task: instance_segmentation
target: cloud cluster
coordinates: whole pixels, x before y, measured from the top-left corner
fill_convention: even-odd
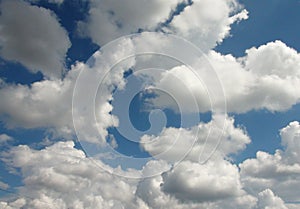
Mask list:
[[[60,24],[58,19],[52,11],[41,7],[33,6],[23,1],[17,0],[2,0],[0,6],[1,13],[0,18],[0,56],[7,60],[21,63],[33,73],[40,71],[47,77],[61,77],[63,73],[66,53],[71,44],[66,31]]]
[[[300,131],[300,127],[299,122],[294,121],[289,124],[289,125],[281,130],[280,133],[282,140],[282,145],[286,148],[283,150],[276,150],[275,154],[271,154],[261,151],[257,152],[256,158],[252,159],[248,159],[239,165],[241,169],[242,182],[244,182],[245,186],[251,188],[250,192],[255,192],[260,191],[264,188],[269,188],[276,192],[280,197],[289,202],[299,202],[300,193],[297,188],[299,188],[300,184],[300,159],[299,155],[300,151],[300,139],[299,135]]]
[[[258,151],[255,159],[248,159],[238,165],[234,164],[231,160],[232,155],[242,152],[251,141],[245,129],[235,125],[235,119],[219,112],[213,113],[211,121],[195,124],[191,127],[177,128],[172,127],[164,128],[158,135],[142,135],[140,143],[141,148],[154,157],[141,170],[113,168],[98,159],[89,158],[82,150],[75,148],[74,139],[75,131],[73,125],[79,128],[78,137],[95,145],[106,145],[107,127],[118,126],[118,118],[112,114],[113,92],[117,86],[121,91],[127,85],[123,74],[129,69],[135,70],[147,63],[161,67],[153,58],[140,59],[145,63],[137,63],[137,58],[122,59],[128,55],[146,51],[153,52],[172,52],[171,57],[182,54],[183,49],[179,42],[169,41],[168,37],[158,33],[154,35],[145,32],[135,36],[123,38],[116,48],[102,48],[92,56],[87,63],[77,63],[61,78],[64,67],[65,56],[70,44],[67,32],[61,26],[57,17],[49,10],[18,0],[3,0],[0,4],[1,13],[0,26],[0,54],[4,59],[21,63],[32,72],[42,71],[46,79],[28,85],[8,84],[0,79],[0,117],[6,127],[11,129],[19,127],[27,129],[42,128],[53,131],[54,138],[63,138],[65,142],[56,142],[40,150],[36,150],[27,145],[13,146],[7,151],[1,151],[1,159],[12,169],[19,170],[24,185],[18,188],[16,197],[0,200],[0,208],[47,208],[51,209],[84,208],[135,208],[139,209],[170,208],[188,209],[211,208],[247,208],[251,209],[276,208],[297,208],[296,202],[300,202],[298,189],[300,185],[300,122],[292,122],[280,131],[284,150],[276,150],[275,154]],[[234,0],[196,0],[192,1],[180,0],[165,1],[127,0],[122,1],[110,0],[91,0],[89,13],[86,22],[78,22],[78,30],[83,35],[91,37],[94,42],[102,46],[113,39],[139,31],[157,31],[179,35],[191,41],[204,51],[201,57],[186,56],[194,67],[193,71],[181,63],[168,67],[163,73],[150,75],[151,87],[162,89],[181,101],[181,111],[185,113],[195,110],[191,105],[194,97],[201,113],[211,111],[211,101],[217,111],[226,102],[228,112],[242,113],[255,109],[266,109],[272,111],[285,111],[300,101],[300,54],[280,41],[271,42],[256,48],[247,49],[244,57],[236,58],[231,55],[223,55],[210,50],[230,34],[230,24],[249,18],[247,12]],[[162,168],[170,168],[169,170],[151,178],[139,179],[127,179],[104,171],[122,173],[126,176],[140,176],[154,173]],[[174,108],[174,104],[158,95],[148,101],[154,106]],[[0,144],[6,144],[13,140],[9,135],[0,134]],[[221,82],[225,92],[217,90],[216,78]],[[0,180],[0,189],[6,189],[10,186]],[[215,69],[214,78],[207,70]],[[63,0],[50,0],[59,4]],[[97,94],[90,89],[100,90]],[[209,90],[215,93],[211,96]]]
[[[217,43],[221,43],[225,37],[229,36],[230,29],[230,25],[235,22],[248,18],[248,12],[245,10],[240,11],[241,7],[235,0],[217,0],[212,3],[211,1],[207,0],[195,0],[192,4],[188,6],[178,15],[173,18],[169,25],[168,29],[175,34],[182,36],[196,44],[201,49],[205,51],[211,49],[215,47]]]
[[[75,148],[73,142],[59,142],[42,150],[34,150],[25,145],[16,147],[4,155],[7,165],[21,169],[24,185],[17,193],[22,197],[1,204],[9,208],[42,208],[93,208],[97,207],[112,208],[217,208],[265,208],[277,205],[289,208],[295,207],[284,202],[297,202],[299,195],[296,191],[299,185],[299,122],[293,122],[281,131],[282,140],[285,150],[279,150],[273,155],[259,151],[256,159],[247,160],[239,165],[231,163],[229,156],[243,150],[250,140],[245,130],[234,125],[234,118],[222,115],[214,114],[211,121],[207,123],[201,123],[189,128],[165,128],[158,136],[144,135],[141,139],[141,146],[158,160],[151,161],[141,170],[122,171],[130,172],[134,175],[168,165],[176,161],[188,151],[190,151],[184,160],[169,171],[152,178],[136,181],[120,178],[104,172],[97,166],[109,166],[100,161],[87,158],[82,151]],[[152,45],[151,35],[146,45],[139,36],[132,39],[125,39],[118,51],[98,51],[87,64],[77,63],[63,80],[55,79],[36,82],[30,86],[7,84],[3,83],[0,93],[5,100],[1,100],[1,113],[8,126],[13,127],[18,126],[28,128],[49,127],[73,133],[70,108],[74,85],[83,69],[88,73],[83,76],[83,84],[77,93],[86,96],[93,79],[104,78],[103,85],[96,110],[99,114],[101,123],[93,125],[102,125],[100,133],[107,136],[107,127],[115,124],[109,122],[112,108],[111,103],[113,86],[118,85],[122,88],[126,86],[123,74],[126,70],[136,64],[135,60],[130,59],[114,69],[112,73],[106,74],[110,65],[117,62],[130,50],[134,52],[149,46],[159,48],[160,44]],[[299,55],[293,50],[280,42],[273,42],[259,48],[250,49],[244,58],[236,59],[229,55],[224,56],[212,51],[208,55],[215,65],[225,67],[223,71],[216,67],[218,73],[225,82],[225,93],[233,89],[237,99],[244,98],[246,103],[250,96],[246,95],[237,88],[227,87],[233,84],[226,79],[233,75],[240,79],[234,84],[244,86],[251,79],[256,82],[260,79],[273,78],[285,80],[294,79],[297,83],[298,75],[296,70],[287,68],[286,76],[280,71],[273,68],[264,75],[256,76],[252,65],[256,62],[251,59],[257,52],[262,54],[270,47],[275,49],[272,54],[289,57],[292,63],[297,61]],[[170,79],[160,79],[172,71],[182,72],[182,79],[187,86],[194,83],[189,81],[180,65],[154,79],[161,81],[170,81]],[[94,144],[98,139],[87,130],[82,134],[87,134],[85,138]],[[85,115],[76,122],[80,124],[89,124],[91,115]],[[234,109],[229,101],[228,107],[240,112],[256,108],[253,104],[245,109]],[[90,98],[80,100],[84,106]],[[29,111],[18,110],[20,104]],[[284,63],[287,58],[281,58],[278,65]],[[280,110],[288,108],[290,104],[283,108],[275,109]],[[267,108],[258,102],[260,108]],[[295,73],[293,77],[288,76],[291,72]],[[278,103],[283,101],[274,97]],[[269,92],[263,95],[268,98]],[[114,171],[113,167],[107,170]]]
[[[153,156],[158,159],[163,159],[170,162],[176,162],[184,157],[193,162],[203,162],[212,157],[215,158],[224,158],[231,154],[235,154],[244,149],[249,142],[250,144],[250,139],[243,129],[234,126],[234,119],[229,117],[225,117],[221,115],[214,115],[211,121],[207,123],[200,122],[197,126],[189,128],[165,128],[158,136],[152,135],[144,135],[141,139],[141,144],[142,148]]]
[[[280,41],[275,41],[259,47],[246,50],[246,56],[240,58],[236,58],[231,55],[222,55],[214,51],[210,51],[207,57],[216,73],[224,89],[228,112],[243,113],[251,110],[266,109],[272,111],[285,111],[300,101],[300,94],[297,87],[300,87],[300,76],[299,72],[300,54]],[[193,72],[185,66],[178,66],[171,69],[164,73],[160,78],[156,78],[156,87],[166,89],[181,101],[186,101],[182,105],[183,111],[188,111],[193,110],[191,99],[186,98],[193,94],[201,112],[211,111],[211,104],[216,108],[220,107],[224,103],[222,95],[223,92],[218,91],[217,97],[212,98],[207,89],[214,89],[215,83],[211,82],[211,78],[203,68],[206,64],[199,59],[196,67]],[[169,107],[173,105],[158,97],[152,100],[155,106]],[[186,86],[177,85],[176,79],[180,79]],[[199,82],[199,77],[203,82]]]
[[[284,202],[297,202],[299,197],[298,190],[300,180],[298,170],[299,165],[291,160],[291,153],[299,153],[298,148],[292,145],[299,144],[299,134],[300,126],[298,122],[293,122],[281,130],[282,143],[287,145],[285,150],[278,150],[275,155],[258,153],[257,159],[247,160],[238,166],[223,158],[214,158],[203,164],[186,159],[170,170],[154,177],[143,179],[128,179],[108,173],[101,168],[104,164],[99,160],[87,158],[82,151],[74,148],[74,142],[60,142],[41,150],[34,150],[25,145],[14,147],[2,156],[8,166],[19,168],[23,178],[24,186],[20,187],[17,198],[8,202],[2,201],[1,206],[8,208],[112,208],[224,208],[250,208],[254,209],[273,208],[296,208],[296,205]],[[147,163],[142,170],[143,172],[167,165],[163,160],[154,160]],[[140,171],[134,170],[128,170],[133,174]],[[231,142],[232,147],[236,142]],[[293,149],[290,154],[289,149]]]
[[[116,177],[102,170],[98,164],[94,161],[85,157],[83,151],[74,148],[74,142],[59,142],[51,147],[38,151],[30,149],[27,145],[22,145],[14,148],[6,155],[11,157],[7,164],[20,168],[25,186],[21,188],[19,193],[22,197],[9,204],[8,208],[55,208],[59,209],[70,208],[122,208],[123,203],[125,208],[141,208],[139,203],[134,194],[134,187],[130,183]]]
[[[158,1],[160,0],[148,1],[127,0],[122,2],[116,1],[102,0],[100,1],[91,1],[91,7],[89,11],[89,15],[86,22],[79,22],[79,32],[83,35],[91,37],[96,44],[103,45],[120,36],[138,32],[139,30],[148,31],[155,31],[162,30],[166,32],[176,34],[186,38],[199,46],[203,50],[211,49],[218,43],[220,43],[229,33],[231,24],[242,19],[247,19],[247,10],[240,11],[241,7],[236,0],[217,0],[212,4],[207,0],[196,0],[189,4],[187,0]],[[177,11],[180,6],[185,8],[181,12]]]
[[[103,45],[121,36],[130,34],[138,31],[139,29],[150,30],[154,31],[158,27],[159,23],[162,23],[167,20],[171,12],[175,10],[177,4],[184,2],[186,0],[178,0],[164,1],[164,2],[157,0],[149,1],[126,0],[121,2],[114,0],[106,0],[96,1],[91,1],[91,5],[87,22],[79,22],[79,31],[84,35],[90,36],[94,42],[100,45]]]

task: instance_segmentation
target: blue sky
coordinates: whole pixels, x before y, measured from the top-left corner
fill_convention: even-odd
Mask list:
[[[10,1],[0,1],[0,93],[1,97],[0,108],[0,168],[0,208],[45,208],[42,204],[49,204],[53,208],[74,208],[77,203],[79,208],[117,208],[121,205],[125,208],[175,208],[265,208],[270,205],[276,208],[296,208],[300,200],[300,194],[296,187],[300,184],[299,157],[299,146],[300,96],[297,92],[300,78],[300,44],[299,40],[300,32],[300,0],[285,1],[281,0],[251,1],[217,0],[215,4],[204,1],[175,1],[171,3],[151,2],[147,11],[139,1],[119,2],[78,0],[28,1],[18,0]],[[184,98],[192,92],[203,92],[183,70],[172,66],[181,66],[175,63],[153,62],[153,66],[165,65],[167,74],[139,76],[134,72],[146,59],[126,60],[117,64],[121,66],[102,76],[102,70],[128,51],[137,50],[146,46],[154,50],[165,45],[160,36],[150,39],[144,31],[173,34],[186,39],[200,48],[220,76],[228,102],[227,128],[223,129],[221,144],[206,164],[197,163],[194,154],[203,148],[210,152],[210,142],[206,145],[201,141],[210,126],[222,127],[222,118],[216,113],[206,109],[206,104],[198,101],[201,111],[189,113],[189,101]],[[94,82],[76,83],[83,90],[72,88],[77,78],[85,75],[81,72],[101,72],[94,76],[104,80],[102,90],[98,85],[99,95],[94,94],[100,109],[94,113],[99,119],[97,139],[105,145],[93,143],[93,126],[89,113],[82,112],[82,123],[74,116],[77,106],[90,108],[81,103],[88,101],[92,91],[89,87]],[[151,86],[168,90],[184,100],[184,111],[173,106],[162,92],[137,91],[148,85],[150,76]],[[123,48],[113,54],[110,47],[102,49],[105,44],[124,35],[129,35],[137,32],[142,36],[141,40],[147,40],[146,45],[133,37],[131,45],[125,41],[116,46]],[[199,136],[199,141],[178,167],[174,167],[173,156],[181,155],[182,149],[189,146],[191,136]],[[133,177],[137,172],[157,174],[152,178],[135,183],[117,178],[121,175]],[[208,189],[205,182],[195,180],[195,188],[183,179],[207,178],[202,173],[212,176],[212,181],[224,186]],[[79,155],[81,149],[89,157],[91,150],[100,151],[100,158],[95,160],[98,167],[88,162],[88,157]],[[161,153],[178,133],[179,144],[161,157],[155,158],[156,154]],[[83,171],[79,174],[72,171],[86,169],[91,170],[102,169],[118,175],[101,176]],[[71,201],[75,196],[101,196],[101,203],[79,198],[78,203]],[[134,191],[132,196],[119,200],[114,189],[120,187],[122,192]],[[75,190],[69,198],[63,191],[64,183],[55,178],[65,179],[65,186]],[[107,151],[111,149],[133,161],[122,160]],[[218,129],[210,135],[212,146],[217,143]],[[181,88],[173,76],[179,76],[188,89]],[[80,186],[107,178],[106,183],[100,182],[94,186]],[[184,117],[190,118],[189,122],[183,126],[181,122]],[[147,165],[135,159],[149,158]],[[73,100],[77,93],[83,95],[82,100]],[[16,16],[10,15],[9,9],[14,10]],[[46,183],[53,180],[53,188]],[[164,198],[164,202],[157,202],[157,198]],[[74,157],[81,159],[78,166]],[[220,166],[218,173],[212,168]],[[36,25],[37,31],[32,30],[32,25]],[[171,181],[181,182],[172,186]],[[144,191],[153,191],[152,196]],[[246,87],[245,92],[237,90]],[[160,112],[150,113],[159,108]],[[199,116],[200,121],[192,120]],[[114,120],[120,122],[116,127]],[[259,83],[252,89],[254,82]],[[121,85],[127,78],[127,84]],[[131,125],[136,129],[131,132]],[[197,127],[200,134],[195,134]]]

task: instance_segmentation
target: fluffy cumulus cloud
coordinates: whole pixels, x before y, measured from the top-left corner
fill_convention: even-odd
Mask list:
[[[272,209],[288,209],[285,205],[282,199],[277,196],[275,196],[273,192],[269,189],[267,189],[259,193],[259,208]]]
[[[55,208],[59,209],[76,208],[139,208],[143,208],[142,200],[137,199],[134,195],[135,188],[131,183],[116,177],[104,171],[96,161],[86,158],[84,153],[80,150],[74,149],[74,142],[60,142],[52,146],[39,151],[33,150],[24,145],[13,148],[10,152],[6,153],[6,157],[10,157],[6,164],[20,168],[25,186],[20,188],[19,195],[23,196],[10,203],[1,202],[8,208]]]
[[[296,88],[300,85],[299,66],[300,54],[280,41],[276,41],[268,43],[257,48],[252,48],[246,51],[246,56],[238,59],[235,58],[230,55],[225,56],[212,52],[209,56],[218,74],[223,85],[228,106],[228,111],[233,112],[246,112],[252,109],[267,109],[271,111],[283,111],[288,109],[299,102],[300,96]]]
[[[23,1],[15,0],[5,0],[1,1],[0,10],[1,8],[0,24],[0,56],[7,60],[21,63],[33,73],[40,71],[47,77],[61,77],[63,72],[66,53],[71,44],[68,37],[66,30],[62,28],[55,14],[51,11],[41,7],[33,6]]]
[[[110,41],[123,35],[128,35],[131,33],[138,32],[139,29],[151,30],[154,31],[158,27],[159,23],[162,23],[167,20],[171,12],[174,11],[178,3],[185,2],[184,0],[158,1],[160,0],[148,1],[126,0],[121,2],[114,0],[113,1],[107,0],[96,1],[92,0],[90,8],[89,15],[87,22],[79,22],[79,31],[85,35],[90,36],[97,44],[102,45]]]
[[[41,71],[46,79],[28,85],[8,84],[0,79],[0,116],[5,127],[12,129],[21,127],[25,129],[44,128],[52,132],[55,138],[64,138],[63,142],[54,142],[41,149],[33,149],[30,145],[6,146],[0,157],[10,171],[21,176],[23,185],[15,189],[17,195],[1,199],[0,208],[14,209],[21,208],[77,209],[84,208],[191,209],[208,208],[289,209],[298,208],[293,202],[300,202],[300,126],[298,121],[292,122],[280,131],[283,149],[276,150],[274,154],[258,151],[255,158],[246,160],[238,165],[232,162],[232,157],[243,150],[251,141],[245,129],[235,124],[234,118],[225,114],[222,106],[226,102],[228,112],[241,113],[256,109],[266,109],[272,111],[284,111],[299,102],[300,70],[300,54],[280,41],[271,42],[256,48],[247,49],[244,57],[236,58],[231,55],[223,55],[210,50],[230,34],[230,24],[248,18],[247,12],[234,0],[202,0],[142,1],[132,0],[118,1],[112,0],[90,1],[89,13],[85,22],[78,23],[78,30],[83,35],[90,36],[96,44],[102,45],[118,37],[142,30],[176,34],[188,39],[204,50],[205,56],[194,57],[184,53],[194,71],[181,63],[156,62],[153,57],[136,59],[130,58],[123,60],[125,56],[143,52],[171,52],[171,58],[182,55],[184,45],[160,34],[143,33],[100,49],[87,63],[77,63],[61,78],[65,55],[71,45],[66,32],[60,25],[56,16],[48,10],[17,0],[2,0],[1,5],[0,34],[0,54],[4,59],[19,62],[33,72]],[[194,123],[191,127],[169,127],[154,135],[142,135],[139,146],[154,157],[139,170],[133,169],[124,170],[120,167],[114,168],[98,159],[90,158],[70,140],[75,136],[75,124],[77,137],[93,144],[105,144],[109,126],[119,126],[117,116],[112,115],[114,90],[127,88],[124,73],[131,68],[135,77],[138,68],[149,67],[148,64],[160,68],[168,66],[164,72],[142,75],[151,83],[146,87],[161,89],[173,96],[179,103],[181,113],[202,112],[211,111],[211,101],[215,110],[210,121]],[[158,94],[148,100],[150,106],[174,108],[174,103]],[[116,173],[136,177],[155,173],[159,173],[151,178],[131,179],[111,174]],[[13,138],[5,134],[0,134],[0,145],[9,145]],[[0,180],[0,189],[5,190],[11,186]],[[61,4],[63,0],[52,0],[48,2]],[[223,88],[217,85],[218,78]],[[196,103],[198,110],[191,105]],[[183,10],[174,12],[179,8]]]
[[[93,121],[94,115],[90,114],[80,118],[85,113],[82,113],[80,104],[90,104],[94,107],[89,108],[97,107],[95,111],[99,117],[97,127],[99,128],[102,139],[106,138],[107,132],[106,128],[113,125],[111,112],[112,108],[111,104],[109,103],[112,98],[112,86],[117,85],[122,86],[123,80],[123,74],[134,62],[130,59],[118,67],[110,74],[106,76],[108,65],[114,63],[122,57],[124,52],[120,51],[112,56],[113,51],[108,51],[104,53],[100,51],[91,58],[91,64],[76,63],[63,79],[59,79],[44,80],[32,83],[31,85],[11,84],[2,83],[0,90],[1,99],[0,104],[0,112],[1,118],[5,123],[8,128],[22,127],[27,129],[38,128],[46,128],[53,132],[59,136],[68,137],[72,136],[74,132],[72,116],[72,110],[75,116],[74,122],[77,124],[88,124]],[[86,102],[86,95],[91,96],[89,99],[94,99],[94,92],[90,89],[95,86],[106,75],[100,94],[96,101]],[[83,83],[77,84],[77,104],[72,107],[72,98],[74,91],[76,80],[82,71],[86,72],[83,77]],[[131,41],[124,42],[123,50],[129,50]],[[95,136],[91,136],[90,140],[96,140]],[[96,122],[91,126],[96,126]],[[102,56],[111,58],[106,59]],[[96,78],[95,82],[91,81]],[[90,131],[86,129],[86,133]]]
[[[177,129],[172,127],[163,129],[159,136],[149,135],[144,135],[141,139],[141,145],[144,150],[149,152],[153,156],[157,158],[172,162],[176,162],[184,157],[193,162],[201,162],[205,161],[211,157],[218,158],[223,158],[231,154],[235,154],[244,149],[249,142],[250,144],[250,139],[243,129],[235,127],[233,118],[218,115],[214,115],[212,120],[207,123],[200,123],[196,126],[188,129],[181,128]]]
[[[172,171],[164,174],[163,177],[163,183],[162,187],[163,191],[170,194],[183,201],[205,202],[205,201],[209,202],[220,199],[225,199],[228,197],[239,195],[241,192],[241,185],[239,181],[239,175],[237,167],[225,161],[226,162],[220,161],[222,162],[214,163],[210,162],[205,164],[193,163],[188,161],[184,161],[184,162],[175,167]]]
[[[216,163],[200,164],[187,161],[184,162],[170,171],[156,177],[139,180],[127,179],[110,174],[103,170],[101,166],[107,166],[96,160],[92,160],[86,157],[83,151],[76,149],[73,142],[59,142],[51,146],[41,150],[34,150],[25,145],[21,145],[13,148],[4,154],[3,157],[8,166],[19,168],[25,185],[19,188],[18,196],[9,202],[1,201],[2,206],[9,208],[175,208],[224,208],[223,206],[230,208],[239,206],[246,208],[251,208],[256,202],[255,198],[247,194],[242,190],[237,166],[231,164],[227,161],[220,161]],[[143,172],[147,172],[147,169],[157,168],[159,166],[164,166],[165,163],[161,161],[151,161],[144,167]],[[133,170],[128,172],[138,172]]]
[[[300,182],[298,168],[299,157],[295,156],[298,152],[299,136],[299,122],[293,122],[281,130],[282,143],[287,148],[283,151],[278,150],[275,155],[259,152],[256,159],[247,160],[237,166],[215,152],[218,157],[211,157],[209,161],[202,163],[187,158],[167,171],[154,177],[142,179],[129,179],[114,175],[105,171],[104,167],[110,167],[95,159],[87,158],[83,151],[75,148],[72,141],[60,142],[40,150],[35,150],[25,145],[20,145],[2,153],[2,159],[10,168],[18,168],[25,184],[18,189],[18,197],[0,203],[5,208],[122,208],[198,208],[250,208],[254,209],[279,208],[297,208],[296,204],[289,204],[285,202],[297,202],[299,182]],[[123,172],[135,176],[141,172],[146,173],[154,169],[167,166],[167,162],[163,160],[152,160],[145,165],[141,171],[132,169]],[[242,144],[248,142],[241,131],[237,127],[235,132],[231,130],[230,135],[240,140]],[[238,144],[236,139],[228,143],[232,147]],[[226,146],[220,146],[219,150],[227,150]],[[112,172],[119,168],[109,168]]]
[[[286,148],[283,150],[276,150],[275,154],[271,154],[261,151],[257,152],[256,158],[252,159],[248,159],[240,164],[242,180],[246,186],[250,191],[254,192],[261,191],[265,188],[270,188],[278,195],[283,199],[288,202],[299,202],[300,193],[298,189],[300,185],[300,166],[299,155],[300,151],[299,147],[300,139],[299,135],[300,131],[300,127],[299,122],[294,121],[289,124],[289,125],[281,130],[280,133],[282,140],[282,145]]]
[[[211,1],[207,0],[195,0],[192,4],[188,6],[178,15],[173,18],[169,25],[168,29],[174,33],[179,35],[193,42],[203,50],[207,50],[213,48],[216,44],[221,42],[229,34],[230,30],[230,25],[235,22],[244,19],[248,19],[248,12],[245,10],[240,11],[241,7],[235,0],[217,0],[212,3]]]
[[[148,1],[127,0],[122,2],[114,1],[103,0],[99,1],[91,1],[91,5],[87,22],[79,22],[79,32],[86,36],[90,36],[97,44],[102,45],[118,37],[132,33],[138,32],[139,30],[150,31],[154,31],[161,30],[183,36],[189,40],[194,42],[204,50],[210,49],[223,40],[229,33],[231,24],[237,21],[248,17],[246,10],[241,11],[241,6],[234,0],[216,0],[213,4],[209,1],[205,0],[193,1],[191,5],[185,0],[159,1],[160,0]],[[179,4],[186,8],[179,14],[176,10]],[[166,26],[164,23],[168,23]]]
[[[0,93],[2,98],[0,108],[1,115],[9,128],[18,127],[28,128],[49,127],[55,127],[68,131],[71,117],[71,113],[72,89],[73,89],[75,80],[79,70],[73,69],[68,74],[63,80],[58,79],[52,80],[45,80],[31,84],[30,86],[25,85],[5,84],[1,87]]]
[[[192,71],[185,66],[178,66],[173,68],[162,74],[161,78],[156,78],[156,82],[155,86],[159,88],[165,88],[181,101],[183,101],[182,105],[183,111],[191,111],[193,102],[190,98],[195,98],[200,112],[211,111],[211,104],[216,110],[224,104],[224,99],[226,99],[228,112],[243,113],[255,109],[267,109],[271,111],[283,111],[288,109],[299,102],[300,96],[298,89],[300,85],[299,65],[300,61],[300,54],[280,41],[277,41],[268,43],[257,48],[252,48],[246,51],[246,56],[237,59],[231,55],[222,55],[214,51],[209,52],[207,58],[210,62],[222,86],[224,91],[215,90],[216,83],[211,82],[213,77],[204,70],[203,66],[208,67],[203,61],[199,60]],[[160,106],[173,107],[168,101],[158,98],[153,99],[154,105]],[[185,85],[178,85],[178,78]],[[218,92],[212,96],[207,89],[213,92]]]

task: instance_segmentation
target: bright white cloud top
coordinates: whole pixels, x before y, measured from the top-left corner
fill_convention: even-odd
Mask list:
[[[260,46],[247,49],[242,57],[219,53],[215,48],[229,37],[232,25],[252,17],[237,0],[194,0],[150,1],[128,0],[123,1],[99,0],[90,0],[85,20],[77,20],[73,30],[66,27],[51,9],[36,5],[40,1],[4,0],[0,2],[0,54],[3,64],[12,62],[19,63],[31,73],[41,72],[44,78],[25,84],[10,82],[5,78],[0,78],[0,117],[2,126],[0,130],[1,160],[8,173],[20,176],[22,184],[17,187],[9,184],[4,177],[0,177],[0,190],[9,191],[15,194],[0,196],[0,208],[14,209],[21,208],[77,209],[110,208],[149,209],[164,208],[193,209],[206,208],[292,209],[300,207],[300,126],[298,121],[291,121],[279,130],[282,148],[275,149],[273,153],[257,150],[256,156],[236,163],[234,157],[245,150],[252,140],[243,124],[237,126],[234,115],[262,110],[277,114],[291,109],[300,102],[300,54],[282,41],[274,40]],[[118,101],[116,97],[126,96],[126,88],[132,88],[131,93],[145,88],[141,97],[149,93],[141,112],[151,109],[170,110],[174,116],[180,114],[181,122],[187,117],[190,121],[180,126],[162,127],[159,132],[129,132],[129,126],[122,125],[124,115],[129,115],[131,104],[125,104],[124,100]],[[111,128],[129,133],[129,138],[136,133],[138,148],[149,155],[141,166],[135,156],[127,156],[133,163],[124,168],[123,158],[111,151],[124,145],[111,132]],[[67,68],[68,56],[76,38],[89,38],[101,47],[87,62],[77,61]],[[33,143],[30,138],[23,140],[29,142],[20,144],[12,135],[20,129],[26,131],[42,130],[45,137]],[[56,8],[63,8],[66,3],[62,0],[50,0],[49,4]],[[200,113],[212,113],[209,121],[202,121],[198,117]],[[172,35],[183,38],[194,49],[189,51],[184,44]],[[150,118],[150,125],[161,124],[164,118]],[[116,115],[117,106],[125,106],[120,109],[123,115]],[[201,55],[189,53],[198,47]],[[134,79],[134,85],[130,87],[130,79]],[[123,166],[116,166],[116,162]]]

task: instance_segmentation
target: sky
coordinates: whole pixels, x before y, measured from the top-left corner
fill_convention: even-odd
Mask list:
[[[300,79],[300,31],[299,18],[300,0],[266,0],[174,0],[166,1],[122,0],[0,0],[0,208],[11,209],[23,208],[76,209],[86,208],[139,209],[173,208],[184,209],[212,208],[287,209],[299,208],[300,200]]]

